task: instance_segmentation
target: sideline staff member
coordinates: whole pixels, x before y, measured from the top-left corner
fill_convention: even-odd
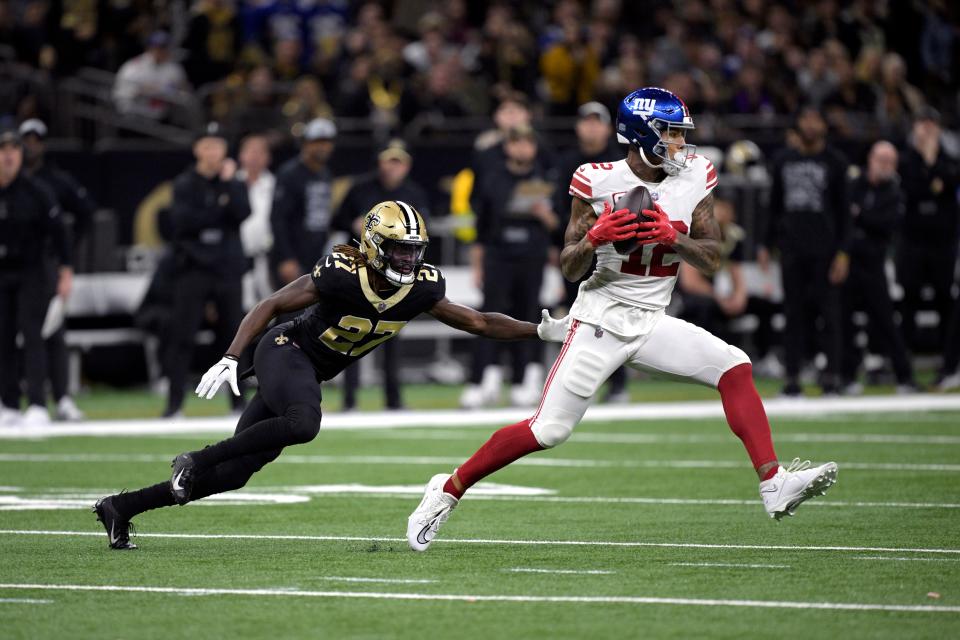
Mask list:
[[[24,339],[24,356],[29,407],[22,417],[27,424],[47,423],[50,419],[45,405],[46,357],[41,331],[47,307],[45,273],[43,264],[46,243],[51,240],[60,258],[57,292],[64,297],[68,296],[72,282],[72,259],[68,238],[54,197],[44,186],[22,173],[23,151],[19,134],[13,129],[0,130],[0,398],[5,408],[2,412],[5,422],[20,418],[14,413],[19,405],[19,377],[16,364],[16,335],[21,332]]]
[[[184,388],[194,346],[195,334],[202,324],[208,299],[216,303],[216,328],[215,349],[224,352],[241,319],[242,278],[246,264],[239,231],[241,224],[251,213],[245,184],[233,178],[237,164],[227,157],[227,142],[218,123],[210,123],[194,144],[195,166],[181,174],[174,180],[171,213],[175,262],[173,312],[166,348],[166,370],[170,382],[169,395],[164,417],[175,417],[180,413],[184,397]],[[233,409],[242,408],[242,398],[230,395]]]

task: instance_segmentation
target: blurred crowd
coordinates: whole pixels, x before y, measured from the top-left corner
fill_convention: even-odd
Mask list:
[[[60,79],[85,66],[117,72],[114,96],[118,110],[158,119],[169,117],[169,105],[199,97],[208,117],[223,121],[237,138],[254,130],[270,129],[280,135],[294,133],[312,117],[366,118],[388,132],[415,122],[422,128],[451,117],[488,115],[502,97],[517,91],[533,103],[536,117],[572,116],[579,105],[595,100],[612,109],[624,94],[644,85],[663,86],[684,97],[707,136],[740,122],[731,116],[769,118],[793,113],[802,103],[822,107],[835,135],[901,135],[922,106],[933,106],[952,124],[958,112],[958,8],[945,0],[891,2],[887,1],[647,0],[558,0],[554,2],[467,2],[304,0],[150,0],[1,0],[0,55]],[[50,115],[36,96],[13,92],[3,110],[26,117]]]
[[[483,308],[537,321],[546,265],[556,264],[571,204],[570,177],[579,165],[623,159],[613,128],[617,103],[639,86],[660,85],[677,92],[691,108],[698,144],[769,121],[783,142],[762,148],[746,139],[724,150],[700,147],[722,172],[770,190],[751,226],[738,226],[739,194],[721,179],[714,211],[724,233],[725,269],[712,279],[684,265],[671,311],[750,351],[758,373],[783,379],[785,395],[800,394],[803,382],[815,382],[825,394],[862,393],[862,382],[887,381],[903,393],[918,390],[915,354],[935,354],[933,384],[945,390],[960,386],[960,298],[957,294],[958,166],[958,9],[947,2],[782,2],[715,0],[473,3],[367,2],[194,1],[0,2],[0,55],[60,80],[88,66],[116,72],[111,98],[120,114],[172,123],[178,104],[197,98],[212,122],[193,141],[194,162],[173,182],[172,194],[157,223],[168,246],[135,322],[163,341],[162,372],[168,383],[166,416],[180,416],[197,328],[213,326],[218,345],[230,340],[243,307],[307,272],[336,239],[357,234],[356,222],[373,203],[386,199],[409,200],[431,222],[449,212],[472,282],[484,298]],[[0,93],[0,113],[11,113],[20,127],[0,141],[5,153],[22,149],[24,174],[47,181],[80,236],[94,206],[70,178],[44,159],[44,102],[15,84]],[[461,404],[472,408],[499,404],[505,382],[513,405],[535,405],[542,387],[544,354],[536,343],[506,349],[477,339]],[[440,207],[410,175],[415,152],[397,133],[429,132],[431,124],[462,117],[478,120],[472,155],[450,169],[449,200]],[[382,133],[365,174],[337,177],[331,169],[341,122],[360,119]],[[53,298],[69,295],[69,262],[63,239],[44,259],[45,287]],[[382,349],[387,408],[402,409],[397,343]],[[53,379],[64,362],[62,328],[49,367],[60,418],[78,416],[62,382]],[[31,407],[43,401],[42,372],[35,354],[24,361]],[[626,372],[615,372],[604,395],[609,402],[627,400]],[[549,121],[561,121],[573,144],[557,144],[542,132]],[[354,407],[359,376],[355,366],[344,375],[346,409]],[[20,403],[10,368],[0,383],[7,408]],[[294,140],[298,155],[275,167],[270,152]],[[552,305],[567,308],[577,291],[575,282]],[[10,349],[11,327],[26,320],[10,316],[0,330]],[[40,333],[22,336],[37,350]]]

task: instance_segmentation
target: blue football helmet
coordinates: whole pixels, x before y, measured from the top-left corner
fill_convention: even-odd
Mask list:
[[[687,160],[695,154],[696,146],[684,143],[679,150],[669,157],[667,145],[662,139],[668,131],[680,129],[685,136],[687,130],[695,129],[693,120],[685,103],[677,96],[671,92],[657,87],[647,87],[636,90],[623,99],[619,106],[616,129],[618,141],[625,144],[631,144],[638,150],[644,162],[650,167],[663,169],[668,175],[675,175],[686,166]]]

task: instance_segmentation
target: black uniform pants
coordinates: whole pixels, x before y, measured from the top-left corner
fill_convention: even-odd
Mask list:
[[[390,409],[400,409],[402,404],[399,380],[399,343],[394,340],[388,340],[380,346],[378,350],[383,356],[384,384],[386,407]],[[360,371],[358,362],[344,370],[344,379],[343,383],[344,397],[343,405],[345,409],[353,409],[356,405],[356,392],[359,386]]]
[[[835,385],[840,368],[842,348],[841,287],[830,284],[827,276],[835,253],[812,250],[803,251],[790,247],[781,249],[781,263],[786,327],[784,335],[785,367],[788,382],[797,382],[803,360],[805,344],[818,342],[827,357],[827,385]],[[810,318],[817,314],[822,322],[822,329],[818,332]]]
[[[291,339],[276,341],[280,335],[291,329],[291,323],[274,326],[265,334],[255,350],[254,364],[259,385],[258,392],[247,406],[240,418],[233,436],[197,451],[191,452],[197,466],[197,476],[191,494],[191,501],[243,487],[254,473],[278,457],[284,447],[308,442],[318,435],[321,421],[321,388],[309,359]],[[122,493],[114,497],[115,507],[128,519],[145,511],[174,504],[168,480],[128,493]]]
[[[46,295],[47,287],[43,267],[37,266],[0,271],[0,398],[6,407],[19,408],[20,387],[19,382],[20,378],[16,347],[16,335],[22,333],[24,340],[24,368],[26,373],[28,402],[32,405],[45,406],[45,383],[47,374],[46,355],[41,331],[47,308],[48,300]]]
[[[48,374],[50,382],[51,394],[55,402],[68,395],[67,385],[68,381],[68,353],[65,341],[65,326],[62,326],[45,340]],[[45,263],[47,284],[47,299],[48,303],[56,296],[59,277],[59,266],[55,260],[46,259]]]
[[[509,314],[519,320],[538,323],[540,307],[539,297],[542,284],[545,259],[515,258],[503,257],[488,251],[484,258],[483,311]],[[513,385],[522,382],[526,365],[538,358],[541,351],[540,343],[531,341],[520,341],[510,343]],[[471,383],[480,384],[484,368],[496,361],[497,346],[493,341],[478,337],[474,342],[473,365],[471,373]]]
[[[205,308],[208,301],[214,301],[217,312],[217,320],[215,328],[215,348],[218,353],[223,354],[229,346],[242,318],[242,290],[240,277],[226,278],[214,272],[196,269],[187,269],[176,272],[171,320],[169,324],[165,347],[164,369],[169,378],[170,387],[166,415],[180,410],[183,404],[186,380],[195,343],[195,337],[203,322]],[[230,394],[232,406],[236,408],[242,406],[243,399]]]
[[[903,335],[908,345],[915,348],[917,343],[915,314],[921,306],[920,291],[925,284],[932,286],[934,293],[934,307],[938,314],[939,319],[937,351],[942,348],[953,305],[951,290],[954,279],[954,270],[956,259],[956,247],[952,244],[941,246],[915,244],[905,240],[899,250],[897,262],[897,277],[904,291],[904,295],[901,308]]]
[[[894,323],[894,310],[884,269],[885,256],[881,255],[873,256],[861,256],[854,254],[851,259],[849,275],[844,287],[843,303],[844,343],[843,378],[848,382],[854,379],[862,359],[862,354],[855,341],[855,328],[853,324],[853,312],[861,308],[867,314],[871,333],[879,347],[884,348],[890,359],[899,384],[913,384],[913,373],[902,335]]]

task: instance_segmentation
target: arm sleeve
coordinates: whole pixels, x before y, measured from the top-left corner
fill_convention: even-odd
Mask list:
[[[354,184],[350,188],[343,200],[341,202],[332,220],[331,225],[331,230],[341,231],[353,235],[353,220],[367,212],[359,212],[358,193],[358,185]]]
[[[276,257],[279,262],[296,258],[292,236],[293,230],[297,227],[293,223],[293,216],[297,206],[297,192],[286,176],[277,179],[271,213],[271,224],[274,240],[274,248],[276,252]]]
[[[832,200],[831,204],[834,208],[834,214],[836,218],[837,246],[837,251],[847,251],[851,234],[852,219],[850,215],[849,188],[849,182],[847,174],[848,163],[845,157],[838,155],[835,163]]]
[[[778,158],[771,163],[770,171],[771,179],[771,186],[765,226],[761,244],[768,249],[772,249],[777,246],[779,224],[782,213],[783,202],[782,163]]]
[[[238,180],[231,180],[227,185],[227,192],[229,195],[229,199],[224,208],[228,218],[237,226],[251,214],[248,192],[246,186]]]
[[[222,215],[220,207],[205,208],[197,206],[193,199],[195,195],[189,181],[181,177],[174,181],[173,198],[170,213],[175,238],[195,238],[201,230],[212,227],[217,226]]]
[[[471,207],[475,215],[476,241],[480,244],[488,244],[491,238],[493,222],[491,219],[491,214],[488,199],[486,193],[486,184],[475,185],[470,199]]]
[[[39,207],[42,213],[45,229],[52,239],[54,250],[59,259],[61,266],[72,266],[73,260],[71,239],[63,218],[61,210],[54,195],[44,188],[38,188]]]
[[[59,172],[59,176],[64,186],[62,195],[60,199],[62,208],[74,216],[73,234],[75,239],[82,238],[89,232],[97,206],[86,188],[80,184],[70,175],[65,172]]]

